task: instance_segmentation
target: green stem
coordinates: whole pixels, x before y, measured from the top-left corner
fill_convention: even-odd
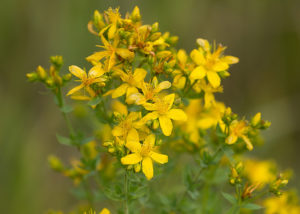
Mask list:
[[[62,109],[65,105],[64,100],[62,96],[61,88],[59,86],[57,89],[57,92],[55,92],[56,98],[57,96],[58,104],[59,108]],[[66,113],[64,112],[62,112],[64,119],[66,122],[66,124],[68,128],[69,132],[71,136],[74,136],[75,134],[73,127]]]
[[[127,171],[125,171],[124,182],[124,190],[125,194],[124,209],[124,214],[129,214],[128,201],[128,178]]]

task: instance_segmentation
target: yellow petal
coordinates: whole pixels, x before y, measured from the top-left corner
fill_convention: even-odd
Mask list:
[[[158,118],[158,114],[155,112],[150,112],[152,113],[148,113],[148,114],[144,116],[142,120],[145,122],[149,121],[150,120],[154,120]]]
[[[229,64],[235,64],[239,62],[239,58],[232,56],[226,56],[221,59],[221,60]]]
[[[104,208],[104,210],[103,208],[99,214],[110,214],[110,211],[108,209]]]
[[[111,54],[108,61],[108,69],[106,70],[110,71],[111,68],[115,65],[117,60],[115,52],[111,53]]]
[[[134,80],[138,83],[142,83],[140,82],[143,81],[147,73],[147,72],[146,70],[141,68],[136,68],[138,69],[135,69],[133,76]]]
[[[115,126],[112,131],[112,135],[115,136],[122,136],[123,134],[123,129],[119,126]]]
[[[192,79],[201,79],[205,77],[206,73],[207,73],[205,68],[203,66],[199,66],[197,67],[191,72],[190,77]]]
[[[246,144],[246,146],[249,151],[253,150],[253,146],[249,138],[244,135],[243,134],[242,138]]]
[[[103,58],[107,56],[109,56],[110,52],[108,51],[102,51],[100,52],[96,52],[93,54],[87,57],[86,58],[87,61],[92,62],[98,62]]]
[[[128,87],[127,90],[126,95],[127,99],[131,94],[135,94],[138,93],[138,89],[135,87]]]
[[[125,94],[129,85],[126,83],[123,84],[114,90],[112,94],[112,98],[116,98],[121,96]]]
[[[127,120],[134,121],[140,118],[141,116],[141,112],[130,112],[128,116],[127,115]]]
[[[84,87],[84,84],[82,84],[80,85],[75,87],[68,92],[67,95],[68,96],[74,93]]]
[[[131,150],[129,151],[135,152],[139,152],[141,148],[141,144],[139,142],[139,137],[138,133],[136,129],[132,128],[128,133],[126,140],[126,147]]]
[[[113,39],[115,35],[117,28],[116,24],[112,24],[108,31],[108,32],[107,36],[108,34],[108,39]]]
[[[127,116],[128,113],[127,106],[122,103],[119,101],[114,101],[112,104],[112,108],[113,110],[118,112],[126,116]]]
[[[217,122],[212,118],[210,117],[205,117],[201,119],[197,122],[197,126],[202,129],[207,129],[209,128]]]
[[[72,74],[80,79],[84,79],[87,78],[87,75],[85,71],[77,66],[73,65],[71,66],[69,66],[69,70]]]
[[[173,126],[172,122],[169,117],[165,116],[160,116],[159,118],[160,126],[164,135],[166,136],[170,136],[172,132]]]
[[[97,64],[97,65],[91,68],[88,73],[88,77],[91,78],[97,78],[101,76],[105,73],[104,69],[102,69],[101,64]]]
[[[159,83],[157,87],[155,89],[155,93],[157,93],[161,91],[162,90],[167,89],[171,87],[171,83],[168,81],[164,81],[160,83]]]
[[[151,134],[147,136],[144,142],[144,144],[147,144],[151,146],[152,148],[155,144],[155,135],[153,134]]]
[[[129,60],[134,58],[134,53],[130,51],[127,49],[122,48],[118,48],[117,50],[116,48],[116,53],[124,59],[129,59]]]
[[[160,154],[155,152],[151,152],[151,158],[156,162],[162,164],[164,164],[168,162],[168,156],[163,154]]]
[[[82,95],[73,95],[72,94],[71,99],[83,101],[91,100],[91,97],[86,96]]]
[[[194,62],[198,65],[200,65],[204,63],[205,61],[204,55],[197,50],[195,48],[190,54],[191,57]]]
[[[238,137],[236,135],[232,134],[230,135],[226,138],[226,143],[230,145],[231,144],[233,144],[237,141]]]
[[[89,85],[85,87],[85,89],[89,94],[91,97],[95,97],[96,95],[95,91],[89,86]]]
[[[186,77],[181,75],[180,73],[180,75],[176,75],[173,80],[173,86],[179,89],[183,89],[185,85],[186,81]]]
[[[227,63],[222,61],[219,61],[214,64],[212,69],[215,71],[224,71],[228,69],[229,67]]]
[[[150,103],[146,103],[143,105],[145,109],[149,111],[153,111],[157,110],[157,106],[154,104]]]
[[[187,116],[186,114],[183,110],[179,109],[173,109],[169,110],[169,111],[167,115],[168,117],[174,120],[185,121],[187,120]]]
[[[219,76],[216,72],[210,71],[209,72],[208,70],[207,75],[208,80],[213,87],[216,88],[220,86],[221,80]]]
[[[147,157],[143,159],[142,164],[142,170],[147,179],[150,180],[153,176],[153,163],[151,158],[149,157]]]
[[[214,97],[213,93],[205,92],[204,99],[204,106],[205,108],[209,108],[215,101],[215,97]]]
[[[128,99],[133,100],[137,105],[141,105],[145,103],[146,101],[145,97],[140,93],[134,93],[130,95]]]
[[[175,94],[174,93],[169,95],[168,95],[163,98],[164,102],[168,104],[168,111],[172,106],[175,98]]]
[[[202,50],[208,51],[206,52],[210,51],[210,45],[208,41],[204,39],[200,38],[199,37],[196,41],[198,45],[202,48],[204,49]]]
[[[185,64],[187,60],[187,55],[185,51],[186,50],[180,49],[177,54],[178,61],[182,64]]]
[[[132,154],[130,154],[122,158],[121,159],[121,163],[124,165],[130,165],[139,163],[142,159],[142,156],[136,153]]]

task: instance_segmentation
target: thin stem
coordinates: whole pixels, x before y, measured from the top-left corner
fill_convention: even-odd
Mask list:
[[[125,214],[129,214],[128,201],[128,178],[127,171],[125,171],[124,180],[124,189],[125,195],[124,208],[124,212]]]
[[[61,88],[59,86],[57,92],[55,92],[56,98],[57,96],[58,104],[59,108],[63,108],[65,105],[64,100],[62,96]],[[69,131],[70,135],[73,136],[75,135],[75,133],[72,125],[66,113],[62,111],[63,116]]]

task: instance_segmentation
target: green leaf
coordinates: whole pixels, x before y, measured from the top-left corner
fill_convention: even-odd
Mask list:
[[[237,202],[236,198],[230,194],[223,192],[222,193],[223,197],[227,200],[232,204],[236,204]]]
[[[88,105],[92,106],[97,105],[101,102],[102,98],[103,97],[97,97],[95,98],[94,98],[88,102]]]
[[[70,138],[64,137],[58,134],[56,134],[56,135],[58,142],[64,145],[70,146],[73,145],[72,140]]]
[[[66,105],[61,108],[59,109],[64,113],[68,113],[73,111],[73,107],[69,105]]]
[[[258,210],[263,208],[263,207],[257,204],[249,203],[242,205],[242,208],[250,209],[251,210]]]

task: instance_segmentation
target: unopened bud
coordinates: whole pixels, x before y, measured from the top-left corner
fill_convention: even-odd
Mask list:
[[[26,76],[28,79],[28,80],[32,82],[38,80],[38,76],[37,73],[33,72],[31,73],[27,73]]]
[[[56,171],[62,171],[64,168],[63,164],[61,162],[56,156],[51,155],[48,157],[48,161],[49,163],[51,168]]]
[[[136,173],[140,172],[141,168],[141,165],[140,164],[136,164],[135,166],[134,164],[134,170]]]
[[[63,57],[61,56],[51,56],[50,59],[51,63],[54,65],[57,70],[59,70],[63,64]]]
[[[64,74],[63,79],[65,81],[70,81],[72,77],[73,76],[69,73],[65,75]]]
[[[43,67],[42,66],[38,66],[37,71],[36,69],[36,74],[37,72],[38,76],[41,80],[45,80],[47,77],[47,73]]]
[[[138,7],[136,5],[131,14],[131,20],[134,22],[139,22],[141,19],[140,11]]]
[[[159,24],[160,23],[156,22],[152,25],[152,29],[151,32],[154,33],[158,31],[159,29]]]

